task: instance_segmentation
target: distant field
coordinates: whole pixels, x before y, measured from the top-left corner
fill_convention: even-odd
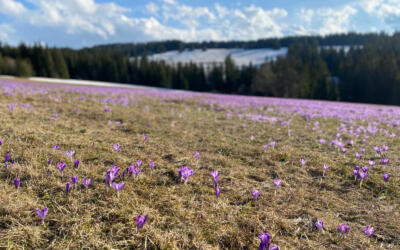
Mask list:
[[[24,80],[4,79],[0,81],[0,249],[124,249],[255,249],[260,246],[260,233],[269,233],[272,243],[283,249],[400,249],[400,182],[399,178],[400,150],[400,111],[399,107],[271,98],[262,98],[147,89],[118,88],[29,82]],[[195,172],[185,182],[177,172],[185,165]],[[148,219],[137,231],[137,216],[148,214]],[[342,223],[350,227],[348,233],[339,234],[338,225]],[[368,224],[376,230],[368,237],[363,231]],[[324,221],[323,230],[316,228],[316,221]],[[217,170],[220,176],[212,180],[211,170]],[[78,176],[77,184],[72,183],[71,176]],[[116,184],[126,184],[118,193]],[[91,179],[87,188],[81,181]],[[254,190],[260,191],[257,198],[253,197]],[[35,212],[38,207],[44,220]],[[48,209],[47,215],[43,216],[43,207]],[[148,163],[156,165],[152,171]]]

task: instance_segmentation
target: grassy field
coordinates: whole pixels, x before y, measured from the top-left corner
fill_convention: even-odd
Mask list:
[[[283,249],[400,249],[399,123],[400,109],[393,107],[283,99],[231,96],[172,91],[94,87],[31,83],[18,80],[0,80],[0,140],[4,140],[0,148],[0,249],[125,249],[257,249],[260,243],[259,233],[269,232],[272,243]],[[113,164],[121,169],[114,182],[126,184],[119,194],[105,182],[105,175]],[[368,175],[362,182],[356,179],[353,172],[356,165],[369,167]],[[183,165],[195,171],[184,184],[177,172]],[[221,191],[220,198],[216,197],[213,179],[210,173],[213,169],[219,171],[218,187]],[[126,168],[142,160],[138,176],[126,174]],[[148,214],[148,220],[138,232],[136,226],[136,216]],[[78,176],[78,183],[67,193],[66,184],[72,176]],[[349,233],[341,235],[337,227],[342,223],[350,226]],[[34,210],[46,208],[48,213],[43,222]],[[364,234],[364,227],[370,224],[376,231],[369,237]],[[314,224],[319,220],[324,221],[324,230],[318,229]],[[65,162],[67,167],[61,172],[57,167],[57,162]],[[91,184],[86,188],[82,183],[83,178],[91,178]],[[391,177],[387,183],[383,180],[383,173],[390,173]],[[252,194],[254,188],[261,193],[256,200]],[[16,178],[20,178],[20,185],[18,189],[13,185]],[[274,186],[274,179],[282,179],[282,185]],[[149,160],[156,164],[152,172],[149,166]],[[77,158],[81,163],[75,168],[73,163]],[[122,145],[118,151],[113,148],[116,143]],[[380,162],[385,158],[390,160],[386,165]],[[75,151],[74,155],[67,156],[69,150]],[[375,152],[375,145],[383,152]],[[324,163],[330,167],[324,172]],[[363,156],[356,158],[356,151]],[[193,155],[199,151],[198,159]]]

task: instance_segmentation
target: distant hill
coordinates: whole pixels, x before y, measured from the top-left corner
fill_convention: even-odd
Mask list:
[[[119,52],[126,56],[140,56],[144,53],[149,55],[167,52],[170,51],[177,51],[194,50],[198,49],[202,50],[209,49],[264,49],[268,48],[277,50],[282,48],[289,47],[294,44],[299,43],[314,44],[320,46],[354,46],[363,45],[368,42],[377,40],[385,34],[369,33],[367,34],[351,33],[345,34],[338,34],[323,36],[296,36],[280,38],[274,38],[262,39],[251,41],[214,41],[192,42],[185,42],[177,40],[161,41],[142,43],[123,43],[100,45],[89,48],[85,48],[84,50],[106,51],[113,52]]]

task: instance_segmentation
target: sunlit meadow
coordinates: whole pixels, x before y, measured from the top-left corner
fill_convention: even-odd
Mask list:
[[[247,97],[149,89],[135,89],[36,83],[19,80],[0,80],[0,249],[76,249],[80,248],[107,249],[115,248],[152,249],[400,249],[400,212],[399,162],[400,108],[396,107],[288,99]]]

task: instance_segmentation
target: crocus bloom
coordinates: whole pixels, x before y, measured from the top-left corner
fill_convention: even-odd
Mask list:
[[[194,155],[194,157],[198,160],[200,156],[200,153],[199,152],[195,152]]]
[[[264,146],[263,144],[263,149],[266,150],[268,149],[268,145],[266,143]]]
[[[68,193],[70,191],[71,187],[71,183],[69,182],[67,182],[65,188],[66,193]]]
[[[52,116],[53,118],[57,118],[58,116],[58,114],[57,113],[53,113]]]
[[[255,136],[254,138],[253,134],[250,138],[250,140],[254,140]]]
[[[390,148],[384,144],[382,146],[382,150],[385,151],[386,151]]]
[[[386,165],[389,161],[389,159],[387,158],[382,158],[381,160],[381,164]]]
[[[145,217],[139,214],[136,218],[136,221],[137,231],[144,226],[148,218],[148,214],[147,213]]]
[[[276,144],[276,143],[277,142],[273,141],[269,143],[270,146],[274,148]]]
[[[14,181],[14,185],[17,190],[20,186],[20,178],[15,178]]]
[[[5,156],[5,162],[9,162],[11,160],[11,156],[10,153],[6,153]]]
[[[149,161],[149,165],[151,169],[152,170],[153,170],[156,164],[157,163],[155,163],[151,161]]]
[[[51,165],[53,161],[54,160],[50,158],[49,160],[48,158],[48,165]]]
[[[67,156],[71,158],[73,158],[75,154],[75,151],[73,150],[69,150],[65,153],[66,155]]]
[[[126,183],[114,183],[116,182],[112,183],[112,187],[119,193],[120,190],[124,188],[125,184]]]
[[[121,147],[121,145],[119,144],[113,144],[114,151],[115,149],[118,153]]]
[[[76,185],[78,180],[78,176],[72,176],[71,179],[72,184],[75,185]]]
[[[329,169],[329,165],[325,164],[324,163],[323,168],[324,172],[328,170]]]
[[[357,158],[361,159],[362,157],[362,155],[360,153],[356,152],[355,154],[355,158]]]
[[[270,245],[270,235],[267,233],[262,233],[259,235],[260,241],[259,250],[268,250]]]
[[[74,168],[78,168],[80,163],[80,160],[78,159],[77,158],[74,162]]]
[[[106,182],[110,187],[112,184],[113,180],[119,176],[119,174],[120,168],[116,166],[112,165],[110,168],[110,170],[106,172],[105,177]]]
[[[325,144],[326,142],[326,140],[322,138],[320,139],[319,140],[320,145],[321,144]]]
[[[43,223],[44,221],[44,220],[48,212],[48,208],[46,207],[41,210],[38,208],[36,208],[36,212],[41,219]]]
[[[134,165],[131,165],[128,169],[129,175],[132,176],[132,174],[136,174],[135,175],[136,178],[142,170]]]
[[[253,191],[252,189],[252,194],[255,200],[257,200],[257,199],[260,194],[260,192],[258,190],[254,189]]]
[[[381,149],[377,146],[374,146],[374,150],[379,154],[381,153]]]
[[[369,225],[368,225],[364,228],[364,232],[368,238],[369,237],[375,232],[375,229]]]
[[[341,235],[343,235],[349,232],[350,228],[349,226],[342,223],[343,224],[339,224],[338,227],[338,229]]]
[[[137,167],[140,167],[142,165],[142,161],[141,160],[137,160],[136,163]]]
[[[216,194],[216,198],[219,198],[221,191],[217,186],[215,189]]]
[[[188,178],[194,174],[194,171],[186,166],[181,167],[178,171],[179,177],[183,180],[184,180],[185,184],[188,180]]]
[[[210,173],[213,179],[214,185],[216,187],[218,186],[219,174],[219,172],[217,171],[211,171]]]
[[[383,175],[383,179],[386,184],[389,180],[391,176],[391,174],[389,173],[384,173]]]
[[[57,162],[57,164],[56,165],[60,172],[61,173],[62,173],[66,166],[66,163],[64,162]]]
[[[370,166],[374,166],[375,164],[376,163],[372,160],[369,160],[368,162]]]
[[[275,245],[271,245],[270,250],[279,250],[280,249],[279,246]]]
[[[347,149],[346,148],[342,148],[342,150],[341,150],[344,155],[347,151]]]
[[[303,159],[301,159],[300,162],[303,167],[305,165],[307,161]]]
[[[58,150],[60,149],[60,146],[59,145],[55,145],[54,144],[53,149]]]
[[[85,187],[88,188],[88,187],[91,183],[91,179],[89,178],[83,178],[82,182]]]
[[[274,183],[275,187],[279,187],[282,183],[283,182],[279,179],[275,178],[274,181]]]
[[[320,220],[316,222],[315,225],[316,227],[322,231],[324,231],[324,222],[321,220]]]
[[[0,146],[4,144],[4,140],[0,140]]]
[[[147,141],[148,138],[145,134],[143,137],[143,141]]]

